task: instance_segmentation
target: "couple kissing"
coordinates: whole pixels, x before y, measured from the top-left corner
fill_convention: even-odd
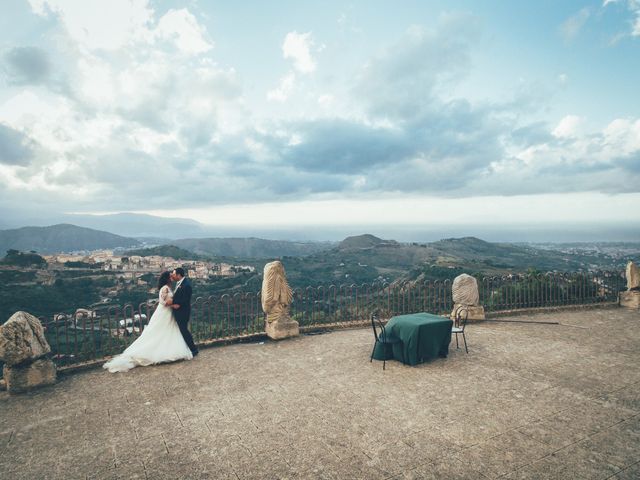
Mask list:
[[[188,327],[188,323],[190,319],[192,288],[189,279],[185,277],[184,268],[176,268],[172,272],[166,271],[161,274],[158,281],[158,305],[149,322],[139,337],[119,355],[104,364],[102,367],[113,373],[127,371],[135,367],[191,359],[199,353]]]

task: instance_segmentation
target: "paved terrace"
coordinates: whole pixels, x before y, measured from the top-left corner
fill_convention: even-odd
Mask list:
[[[411,368],[391,361],[383,373],[381,362],[368,363],[373,337],[369,329],[344,330],[274,343],[242,344],[206,349],[194,361],[144,368],[115,375],[96,369],[62,377],[58,385],[24,396],[11,397],[0,391],[0,477],[8,479],[28,478],[93,479],[255,478],[384,479],[549,479],[640,479],[640,312],[610,308],[556,312],[505,318],[532,321],[559,321],[567,325],[551,325],[487,322],[468,326],[469,355],[452,347],[449,357]]]

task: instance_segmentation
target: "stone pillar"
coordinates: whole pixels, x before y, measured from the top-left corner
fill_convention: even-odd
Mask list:
[[[634,309],[640,309],[640,291],[625,291],[619,293],[619,300],[620,306],[627,308]]]
[[[289,318],[285,320],[281,319],[270,323],[268,322],[265,323],[265,330],[269,338],[276,340],[297,336],[299,335],[299,325],[297,321],[292,320]]]
[[[0,327],[0,358],[5,364],[3,368],[3,375],[6,383],[7,389],[11,394],[24,392],[41,386],[54,384],[56,380],[56,369],[54,364],[47,356],[51,350],[44,334],[44,330],[39,320],[26,312],[18,311],[5,324]]]
[[[633,261],[629,261],[626,268],[627,291],[619,293],[619,300],[620,306],[633,309],[640,309],[640,274],[637,266]]]
[[[261,295],[261,301],[263,309],[266,315],[265,324],[265,331],[270,338],[277,340],[299,335],[299,326],[298,322],[290,318],[289,309],[293,298],[293,294],[291,289],[288,285],[283,265],[279,260],[265,264]]]
[[[484,307],[479,304],[479,294],[477,281],[474,277],[467,274],[462,274],[455,278],[452,287],[452,293],[454,305],[451,313],[450,318],[455,321],[455,314],[458,308],[463,306],[467,310],[468,314],[467,320],[472,321],[485,320]]]

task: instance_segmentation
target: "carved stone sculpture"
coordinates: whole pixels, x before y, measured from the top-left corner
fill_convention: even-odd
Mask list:
[[[627,290],[619,293],[619,301],[620,305],[627,308],[640,309],[640,274],[637,266],[634,262],[629,261],[626,268]]]
[[[45,337],[44,330],[39,320],[26,312],[18,311],[5,324],[0,327],[0,358],[5,364],[3,368],[3,376],[8,390],[11,394],[24,392],[34,388],[55,383],[56,379],[56,369],[54,363],[46,356],[51,350]]]
[[[457,303],[462,305],[475,306],[479,305],[479,295],[477,281],[474,277],[467,274],[461,274],[455,278],[452,287],[452,294],[454,303]]]
[[[455,314],[459,307],[464,306],[468,313],[468,321],[485,320],[484,308],[479,303],[479,293],[477,281],[474,277],[467,274],[461,274],[455,278],[452,287],[452,294],[454,306],[450,316],[455,322]]]
[[[265,328],[267,335],[273,339],[280,339],[298,335],[299,333],[299,327],[298,323],[290,318],[289,313],[289,308],[293,298],[293,293],[287,282],[284,267],[280,261],[274,261],[265,265],[262,287],[261,298],[262,307],[266,315]]]

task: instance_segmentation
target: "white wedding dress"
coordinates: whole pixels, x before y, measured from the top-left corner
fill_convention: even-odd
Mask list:
[[[190,360],[193,356],[182,336],[178,325],[174,319],[172,307],[166,305],[167,300],[173,297],[171,290],[165,285],[159,291],[159,303],[148,324],[144,329],[141,335],[121,354],[115,357],[102,366],[113,373],[127,371],[137,366],[143,366],[185,359]]]

